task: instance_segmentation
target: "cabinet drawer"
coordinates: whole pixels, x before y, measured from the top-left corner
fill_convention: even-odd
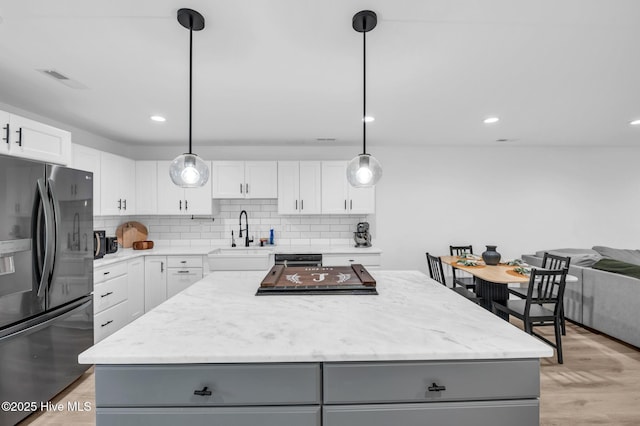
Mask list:
[[[127,266],[126,262],[120,262],[118,263],[94,269],[94,285],[119,276],[127,273]]]
[[[203,275],[202,268],[168,268],[167,287],[167,299],[182,291],[199,280],[201,280]]]
[[[94,308],[96,314],[121,302],[127,299],[128,288],[128,279],[127,275],[121,275],[121,276],[114,278],[99,284],[94,287],[94,292],[93,296],[94,302]]]
[[[223,365],[184,365],[98,366],[96,372],[96,396],[97,404],[102,407],[151,406],[195,406],[240,405],[305,404],[320,404],[320,369],[318,364],[279,364],[257,365],[225,364]],[[195,396],[194,391],[203,390],[206,386],[212,395]]]
[[[504,426],[539,426],[539,404],[537,399],[531,400],[452,403],[393,404],[337,406],[323,406],[323,426],[387,426],[391,425],[412,426],[476,426],[481,425]]]
[[[203,265],[202,256],[171,256],[167,258],[168,268],[180,268],[184,267],[197,268],[201,268]]]
[[[422,402],[527,398],[537,398],[539,394],[539,360],[517,360],[515,361],[493,361],[402,363],[347,363],[325,364],[323,371],[324,379],[324,400],[326,404],[346,403]],[[440,390],[433,389],[433,383],[446,389]]]
[[[126,300],[116,305],[99,313],[94,316],[94,342],[96,343],[110,335],[128,323],[128,305]]]
[[[323,265],[328,266],[349,266],[352,264],[361,264],[365,266],[376,266],[380,265],[380,254],[376,253],[363,253],[359,254],[323,254]]]
[[[96,413],[97,424],[104,426],[169,426],[182,425],[187,426],[196,425],[255,426],[320,426],[320,407],[315,405],[310,407],[228,407],[204,408],[97,408]]]

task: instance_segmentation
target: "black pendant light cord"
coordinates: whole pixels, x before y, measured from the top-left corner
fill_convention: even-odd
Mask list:
[[[366,32],[363,32],[363,154],[366,154]]]
[[[192,154],[192,67],[193,45],[193,19],[194,18],[190,17],[190,24],[189,28],[190,32],[190,51],[189,56],[190,60],[189,69],[189,154]]]

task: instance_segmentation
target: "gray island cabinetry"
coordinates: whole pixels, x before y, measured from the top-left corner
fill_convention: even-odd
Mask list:
[[[539,425],[539,358],[554,355],[549,347],[415,271],[375,271],[379,296],[253,296],[264,272],[214,272],[80,355],[80,362],[96,364],[96,413],[98,426],[125,425],[318,426]]]

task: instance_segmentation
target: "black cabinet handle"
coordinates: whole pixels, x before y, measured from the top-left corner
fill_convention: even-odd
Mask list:
[[[248,182],[247,184],[246,182],[245,187],[245,193],[248,194],[249,192]]]
[[[436,392],[445,391],[446,389],[446,387],[444,386],[440,386],[438,385],[434,382],[433,384],[432,382],[432,386],[428,387],[428,391],[431,392]]]
[[[15,132],[18,133],[18,139],[16,143],[20,146],[22,146],[22,128]]]
[[[102,295],[101,294],[101,298],[107,297],[108,296],[114,293],[112,292],[108,292],[106,293]]]
[[[122,210],[122,199],[119,199],[118,202],[118,209],[121,210]]]
[[[179,200],[179,210],[182,210],[182,200]]]
[[[104,327],[108,325],[114,321],[112,320],[110,320],[105,323],[100,326],[103,327]]]
[[[188,211],[188,200],[185,200],[185,211]]]
[[[165,272],[164,271],[164,262],[160,262],[161,264],[161,273]]]
[[[188,262],[186,260],[182,260],[181,262],[180,260],[180,263],[185,264]]]
[[[196,390],[194,391],[194,395],[203,396],[211,396],[212,394],[212,392],[207,389],[209,388],[205,386],[202,390]]]
[[[125,198],[123,201],[123,210],[125,210],[126,212],[127,208],[127,201]]]
[[[106,271],[108,272],[104,272],[103,275],[107,275],[110,274],[110,271]]]
[[[351,199],[350,202],[350,210],[353,210],[353,203]]]
[[[3,129],[4,130],[6,131],[5,136],[3,139],[8,144],[10,143],[9,139],[10,135],[10,126],[8,122],[5,128],[4,126]]]
[[[295,203],[295,210],[298,210],[298,200],[296,200]]]
[[[301,200],[301,210],[305,209],[304,208],[304,200]]]
[[[191,272],[188,270],[178,270],[177,273],[182,274],[188,274]]]
[[[242,195],[243,191],[243,186],[241,182],[240,184],[240,192]]]

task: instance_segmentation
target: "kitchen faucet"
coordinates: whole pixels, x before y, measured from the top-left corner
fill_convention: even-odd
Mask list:
[[[249,247],[249,243],[253,242],[253,239],[249,239],[248,224],[248,216],[246,210],[243,210],[240,212],[239,221],[240,228],[239,233],[239,237],[242,238],[243,234],[242,235],[243,230],[242,225],[242,216],[244,213],[245,219],[245,229],[244,229],[246,233],[245,238],[245,247]]]

